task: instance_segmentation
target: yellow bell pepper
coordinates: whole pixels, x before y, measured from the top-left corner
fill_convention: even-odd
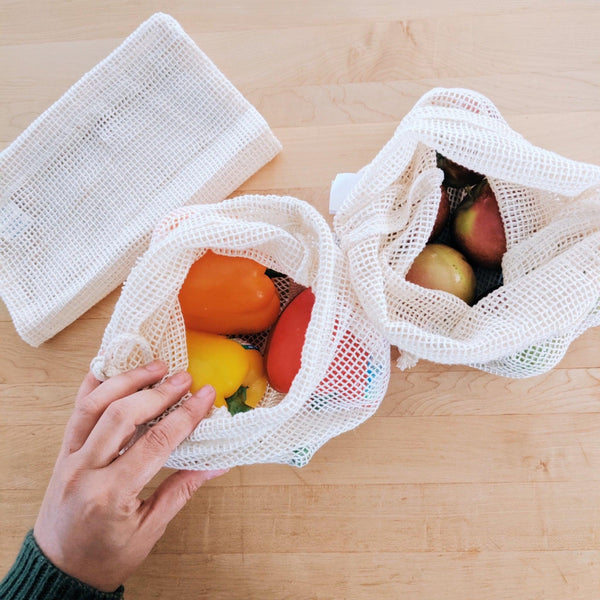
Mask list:
[[[192,394],[206,384],[212,385],[216,391],[215,407],[226,406],[232,415],[249,410],[256,407],[264,395],[267,385],[262,356],[258,351],[245,343],[216,334],[196,331],[187,329],[188,371],[192,377]]]

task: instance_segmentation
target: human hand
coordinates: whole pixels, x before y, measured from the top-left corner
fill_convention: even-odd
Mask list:
[[[151,428],[121,455],[120,452],[132,438],[137,426],[158,416],[175,403],[189,390],[191,378],[187,372],[178,373],[153,389],[142,389],[159,381],[168,372],[164,363],[158,361],[99,383],[90,372],[85,378],[76,397],[74,412],[67,425],[62,446],[34,528],[34,537],[45,555],[64,572],[102,591],[115,591],[143,561],[164,532],[168,524],[201,484],[226,471],[178,471],[168,477],[148,499],[140,500],[139,495],[143,488],[162,467],[170,454],[208,413],[214,402],[215,391],[207,385]]]

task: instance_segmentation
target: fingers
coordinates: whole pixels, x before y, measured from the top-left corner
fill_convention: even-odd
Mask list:
[[[89,371],[84,378],[76,395],[75,403],[76,405],[85,397],[102,384],[97,380],[91,371]],[[73,420],[74,416],[72,415],[67,425],[61,449],[61,452],[67,454],[71,452],[71,448],[79,445],[78,442],[76,433],[73,427]]]
[[[186,372],[180,372],[167,379],[161,384],[155,388],[140,391],[115,401],[108,406],[89,435],[81,450],[87,457],[86,463],[89,467],[95,468],[106,466],[118,456],[120,451],[133,436],[137,426],[147,422],[159,416],[168,408],[175,404],[188,391],[191,384],[191,376]]]
[[[222,469],[210,471],[191,471],[181,470],[171,475],[163,481],[151,497],[144,501],[140,507],[145,523],[151,530],[158,531],[160,535],[166,526],[186,504],[198,488],[207,481],[226,473],[230,469]]]
[[[76,405],[80,400],[80,399],[88,395],[99,386],[101,385],[101,381],[97,380],[93,373],[90,370],[86,375],[80,386],[76,396]]]
[[[171,453],[187,436],[209,412],[214,402],[215,396],[214,387],[206,385],[150,429],[125,453],[110,466],[121,473],[118,475],[128,482],[132,492],[138,493],[162,467]]]
[[[64,440],[64,448],[69,453],[79,450],[108,406],[116,400],[136,392],[143,388],[158,382],[167,373],[167,366],[161,361],[155,361],[149,364],[115,376],[96,386],[91,380],[92,375],[88,374],[81,386],[76,399],[75,410],[68,422]]]

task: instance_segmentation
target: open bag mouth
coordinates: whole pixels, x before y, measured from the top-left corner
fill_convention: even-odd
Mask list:
[[[155,229],[149,249],[129,275],[106,331],[100,352],[92,364],[94,372],[104,377],[133,368],[148,352],[140,352],[141,345],[155,358],[162,358],[170,366],[170,373],[187,368],[186,330],[178,296],[190,267],[209,251],[215,254],[249,258],[280,275],[272,278],[279,295],[282,310],[305,289],[312,289],[314,301],[302,348],[301,366],[286,394],[269,387],[255,409],[231,415],[226,407],[214,409],[209,417],[203,420],[173,455],[170,464],[198,468],[219,467],[248,462],[284,462],[292,464],[306,464],[316,449],[332,437],[355,427],[375,412],[384,395],[389,377],[389,344],[363,316],[352,292],[343,255],[323,217],[307,203],[290,197],[241,196],[212,205],[189,206],[175,211]],[[269,329],[235,337],[264,352],[269,336]]]
[[[369,318],[401,353],[398,365],[404,368],[414,365],[420,358],[443,364],[463,364],[510,377],[532,376],[549,370],[561,359],[570,342],[587,328],[599,324],[597,305],[600,294],[600,270],[597,259],[600,236],[600,217],[597,210],[600,168],[576,162],[530,144],[506,123],[494,105],[482,95],[469,90],[436,88],[423,96],[397,128],[393,136],[369,165],[365,166],[334,217],[334,229],[348,258],[351,282]],[[473,305],[440,288],[419,286],[406,277],[417,257],[428,246],[440,200],[440,190],[447,173],[437,165],[440,154],[468,171],[481,174],[495,196],[507,244],[500,267],[492,270],[475,266],[476,290]],[[451,218],[465,195],[465,189],[454,188],[443,186],[450,191]],[[452,247],[456,241],[446,228],[434,242]]]

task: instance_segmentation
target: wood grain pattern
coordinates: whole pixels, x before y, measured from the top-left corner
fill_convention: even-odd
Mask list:
[[[301,471],[281,464],[239,467],[200,490],[171,525],[142,568],[128,581],[126,599],[385,599],[594,600],[600,588],[600,330],[590,330],[574,342],[559,366],[546,375],[514,381],[462,367],[422,362],[406,373],[393,368],[389,391],[376,416],[355,430],[330,441]],[[437,85],[474,88],[492,99],[511,126],[533,143],[578,160],[600,164],[600,37],[600,6],[595,0],[508,0],[502,3],[478,0],[371,0],[307,0],[173,1],[168,6],[155,1],[0,0],[0,149],[8,145],[26,126],[154,12],[166,9],[253,104],[261,111],[283,144],[284,151],[235,193],[289,194],[309,201],[327,217],[329,184],[337,172],[358,170],[373,158],[420,95]],[[41,348],[31,348],[17,336],[5,306],[0,304],[0,570],[8,570],[24,536],[35,520],[79,383],[97,349],[120,291],[116,290]],[[167,474],[162,472],[148,485],[149,494]]]

